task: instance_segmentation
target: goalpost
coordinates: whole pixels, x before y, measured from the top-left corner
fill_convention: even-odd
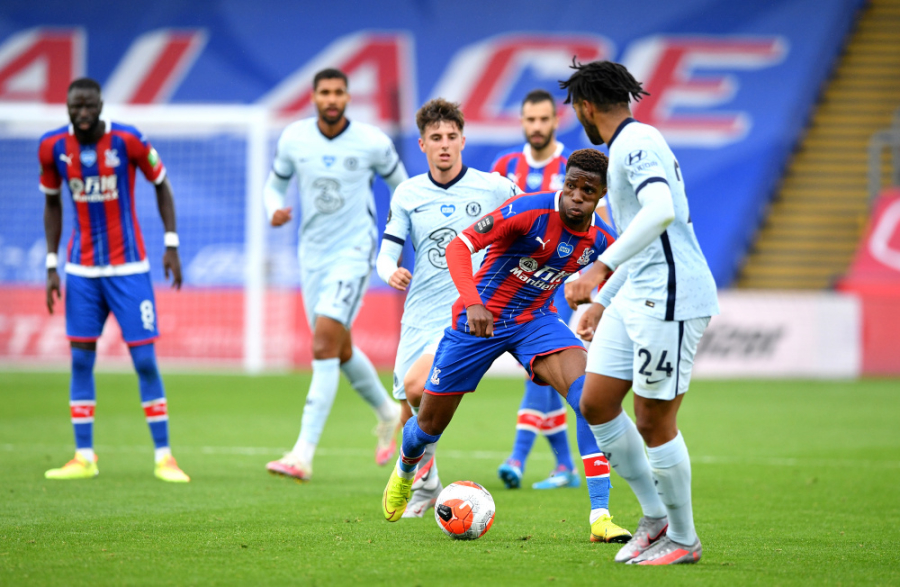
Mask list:
[[[266,311],[267,304],[280,304],[278,294],[267,282],[267,266],[276,271],[292,239],[284,234],[272,235],[267,227],[261,196],[276,135],[265,108],[253,106],[191,105],[145,106],[105,105],[102,118],[136,126],[157,149],[167,169],[175,198],[184,286],[181,292],[171,292],[162,275],[163,238],[153,187],[141,177],[135,178],[135,202],[154,282],[161,338],[157,346],[162,360],[186,366],[208,365],[240,368],[254,374],[269,366],[290,365],[289,342],[294,319],[289,304],[282,303],[275,315]],[[62,303],[50,317],[44,303],[45,270],[44,266],[43,195],[38,189],[38,137],[69,122],[64,105],[0,105],[0,298],[0,364],[60,364],[68,359],[68,344],[65,338]],[[126,357],[114,320],[110,320],[97,346],[101,356]],[[72,208],[65,187],[62,194],[64,223],[60,249],[61,262],[72,230]],[[267,239],[281,245],[275,259],[267,256]]]

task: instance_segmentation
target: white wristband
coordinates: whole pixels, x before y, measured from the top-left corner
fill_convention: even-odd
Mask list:
[[[58,257],[56,253],[47,253],[46,258],[46,269],[56,269],[58,266]]]
[[[170,248],[176,248],[180,245],[178,234],[175,232],[165,232],[164,235],[164,243],[165,247]]]

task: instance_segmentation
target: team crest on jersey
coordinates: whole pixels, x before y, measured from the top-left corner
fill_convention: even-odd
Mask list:
[[[455,205],[449,204],[445,204],[440,207],[440,212],[446,217],[451,216],[455,211]]]
[[[560,257],[566,257],[572,254],[574,250],[574,246],[568,243],[562,242],[557,246],[557,252]]]
[[[583,266],[588,264],[591,262],[590,257],[594,254],[594,249],[588,247],[582,254],[577,261],[578,264]]]
[[[344,160],[344,165],[347,170],[352,171],[356,170],[359,164],[357,159],[354,157],[349,157]]]
[[[120,164],[120,160],[116,149],[107,149],[105,152],[105,165],[108,167],[118,167]]]
[[[440,384],[440,380],[439,376],[441,371],[442,370],[438,368],[434,368],[432,374],[430,378],[430,382],[435,385],[439,385]]]
[[[539,266],[537,261],[533,258],[529,257],[521,257],[518,265],[521,270],[529,273],[533,272],[537,270]]]
[[[323,163],[324,163],[326,167],[330,167],[334,164],[335,160],[335,156],[323,156]]]
[[[466,213],[470,216],[478,216],[481,211],[481,205],[477,202],[469,202],[466,207]]]
[[[81,163],[86,167],[91,167],[95,165],[97,161],[97,155],[95,150],[91,149],[86,149],[81,151],[80,158]]]
[[[543,180],[543,173],[534,172],[528,174],[526,178],[526,184],[528,188],[536,190],[539,189]]]

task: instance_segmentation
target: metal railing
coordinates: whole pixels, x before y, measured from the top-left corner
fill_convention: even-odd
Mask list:
[[[882,190],[882,156],[884,149],[890,149],[891,158],[889,180],[892,186],[900,186],[900,107],[893,115],[892,123],[890,128],[874,133],[870,140],[868,150],[868,172],[869,202],[871,206]]]

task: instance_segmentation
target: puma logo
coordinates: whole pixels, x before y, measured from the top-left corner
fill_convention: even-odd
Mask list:
[[[536,240],[541,243],[542,247],[542,251],[544,249],[547,243],[540,237],[535,237]]]
[[[59,159],[67,164],[67,166],[71,166],[72,162],[72,156],[67,154],[59,154]]]

